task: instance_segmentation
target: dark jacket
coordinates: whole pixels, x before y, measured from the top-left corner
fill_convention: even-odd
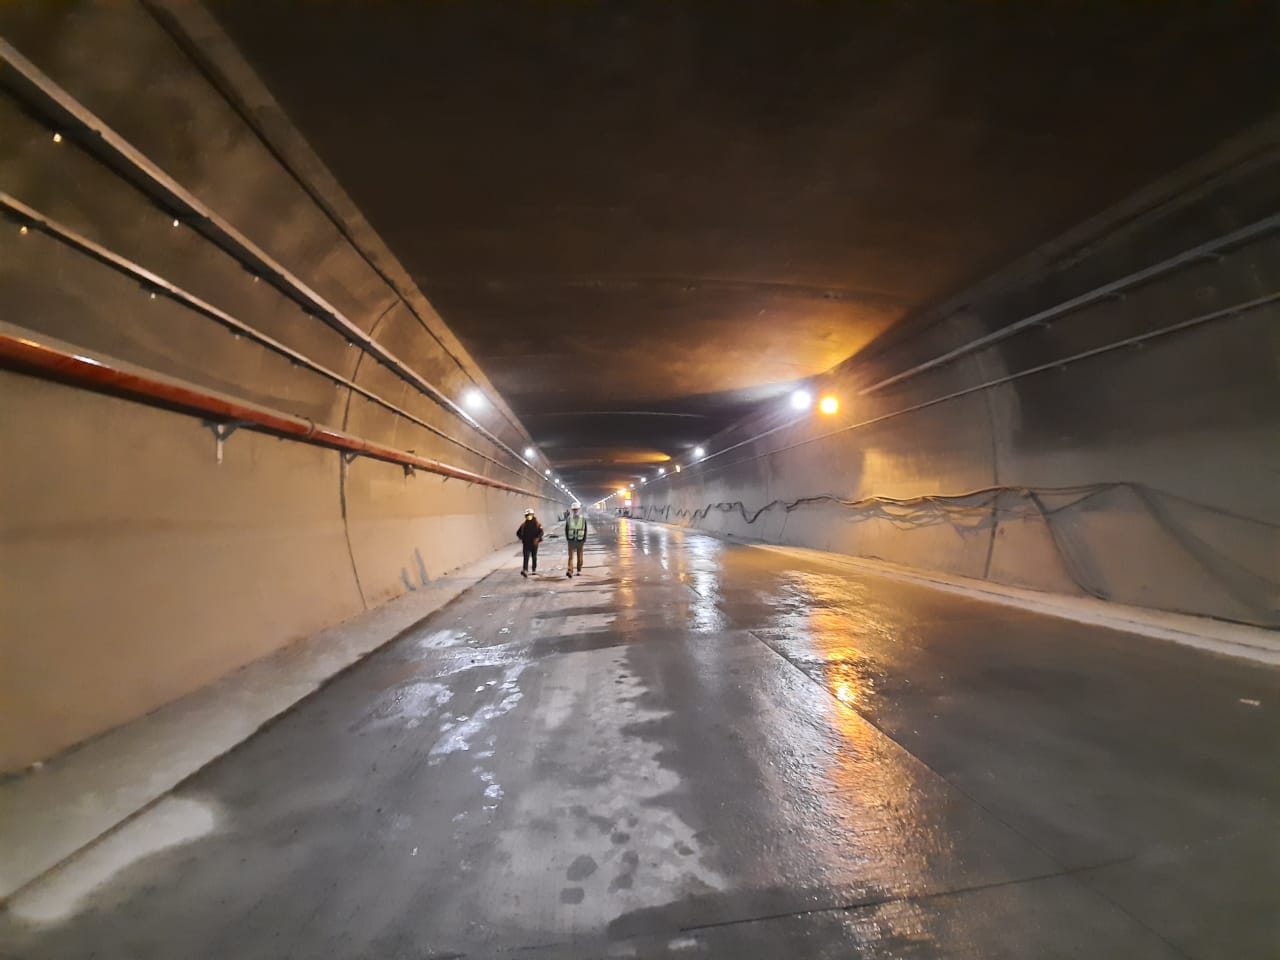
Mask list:
[[[516,533],[517,538],[527,545],[532,546],[543,538],[543,528],[535,517],[525,520],[517,530]]]

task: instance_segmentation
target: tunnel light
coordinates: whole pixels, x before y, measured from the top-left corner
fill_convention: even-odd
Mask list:
[[[463,404],[469,411],[476,412],[482,410],[486,405],[486,400],[484,396],[480,391],[473,388],[464,392],[463,397]]]
[[[634,483],[630,483],[632,484],[629,484],[629,489],[634,489],[635,484]]]
[[[617,495],[622,496],[620,495],[625,495],[626,491],[626,489],[625,488],[621,488],[617,491]]]
[[[26,236],[29,232],[29,228],[25,225],[21,225],[19,229],[19,235]]]
[[[677,464],[675,467],[675,472],[680,474],[681,470],[681,466]]]
[[[63,140],[61,133],[55,132],[52,136],[53,143],[60,144]]]
[[[531,447],[526,447],[524,451],[524,455],[526,459],[532,459],[536,456],[536,451]]]
[[[792,408],[798,411],[803,411],[808,409],[812,403],[812,396],[807,390],[797,390],[790,396],[790,403]]]
[[[828,395],[822,398],[819,404],[819,411],[825,415],[834,415],[839,409],[839,402],[836,397]]]
[[[660,468],[658,469],[658,473],[660,476],[665,475],[666,471],[665,468]]]
[[[549,477],[551,473],[551,472],[549,468],[544,470],[544,475]]]
[[[175,228],[180,227],[180,221],[175,217],[172,221],[171,226]]]
[[[647,479],[645,478],[641,478],[640,482],[642,483],[640,484],[645,484],[647,483]]]
[[[706,452],[704,448],[699,446],[694,449],[694,456],[697,458],[702,458],[705,456]]]

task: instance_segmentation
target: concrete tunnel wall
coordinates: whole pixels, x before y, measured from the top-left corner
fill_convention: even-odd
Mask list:
[[[942,309],[867,358],[856,358],[815,382],[814,395],[829,391],[844,401],[836,417],[813,416],[719,456],[715,453],[789,421],[790,412],[767,411],[710,440],[708,461],[644,486],[638,515],[745,538],[826,550],[995,582],[1269,626],[1280,627],[1280,309],[1271,304],[866,425],[853,426],[969,387],[1280,292],[1280,233],[1269,233],[1010,339],[863,397],[859,390],[999,328],[1280,210],[1280,125],[1271,122],[1032,255]]]
[[[164,704],[299,638],[392,599],[509,543],[527,497],[379,462],[241,429],[228,439],[219,465],[212,433],[199,419],[10,372],[0,372],[0,545],[4,575],[0,583],[0,771],[15,770]],[[0,35],[159,166],[427,379],[456,398],[472,374],[489,387],[455,343],[428,329],[438,318],[416,316],[153,17],[141,4],[14,6],[0,15]],[[518,477],[162,296],[153,300],[137,284],[34,229],[25,234],[0,219],[0,297],[6,322],[516,485],[549,491],[534,475]],[[519,466],[452,414],[392,373],[201,237],[66,138],[61,144],[8,93],[0,90],[0,189],[261,330],[500,461]],[[499,400],[485,423],[516,450],[529,440]]]

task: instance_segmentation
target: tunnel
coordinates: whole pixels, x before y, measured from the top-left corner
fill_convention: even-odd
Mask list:
[[[195,960],[664,957],[1273,960],[1280,955],[1280,13],[1276,3],[696,2],[668,4],[254,0],[9,0],[0,19],[0,958]]]

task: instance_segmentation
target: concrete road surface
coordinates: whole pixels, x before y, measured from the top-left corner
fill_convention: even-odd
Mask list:
[[[581,578],[564,580],[561,541],[546,542],[540,578],[521,579],[518,558],[194,777],[53,884],[15,900],[0,917],[0,955],[35,960],[101,958],[251,960],[294,958],[593,957],[1076,958],[1280,958],[1280,672],[1169,644],[1041,616],[646,523],[595,521]]]

